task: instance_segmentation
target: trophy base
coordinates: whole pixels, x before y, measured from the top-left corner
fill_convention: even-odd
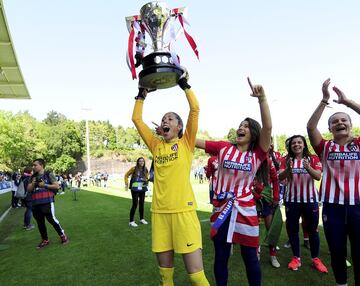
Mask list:
[[[143,70],[139,74],[139,86],[146,88],[153,89],[164,89],[176,86],[180,76],[185,72],[174,64],[173,65],[170,53],[164,52],[157,52],[148,55],[142,60]]]

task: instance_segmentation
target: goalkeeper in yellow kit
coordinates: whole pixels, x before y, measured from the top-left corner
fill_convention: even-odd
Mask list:
[[[183,254],[183,259],[192,285],[201,286],[210,285],[204,274],[202,258],[202,248],[201,227],[196,212],[197,205],[190,181],[190,175],[192,159],[195,146],[196,133],[198,128],[199,104],[187,81],[185,76],[181,76],[178,84],[185,92],[190,108],[188,119],[185,132],[183,132],[184,126],[181,117],[173,112],[166,113],[162,118],[161,124],[157,129],[157,133],[161,134],[162,138],[155,136],[150,128],[142,121],[142,111],[147,91],[140,87],[133,111],[132,119],[140,135],[152,153],[154,162],[154,189],[151,209],[152,213],[152,250],[156,255],[158,261],[160,273],[160,285],[173,286],[174,260],[174,252]]]

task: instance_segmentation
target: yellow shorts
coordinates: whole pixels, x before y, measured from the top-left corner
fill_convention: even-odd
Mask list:
[[[196,211],[186,211],[188,212],[172,213],[152,213],[152,251],[156,253],[159,252],[163,252],[173,250],[177,253],[190,253],[202,247],[201,227],[197,216]]]

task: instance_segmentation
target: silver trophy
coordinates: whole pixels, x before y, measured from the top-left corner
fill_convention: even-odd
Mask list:
[[[132,71],[133,79],[136,78],[135,68],[142,64],[143,69],[139,74],[139,86],[150,89],[163,89],[172,87],[176,85],[180,77],[184,71],[179,65],[177,55],[170,51],[167,36],[171,22],[172,17],[181,17],[186,8],[168,9],[164,2],[153,1],[146,4],[141,8],[140,15],[134,16],[126,17],[127,26],[130,33],[128,49],[128,58],[130,62],[129,66]],[[150,35],[152,46],[152,52],[145,56],[144,53],[146,45],[145,40],[145,32]],[[136,53],[134,57],[132,56],[133,50],[132,42],[135,39],[136,46]],[[135,57],[136,62],[133,61]],[[196,44],[194,50],[196,50]],[[181,19],[181,24],[183,24]]]

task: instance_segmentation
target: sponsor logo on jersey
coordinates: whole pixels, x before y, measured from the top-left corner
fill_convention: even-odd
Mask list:
[[[178,153],[176,152],[177,153],[173,153],[160,156],[156,156],[155,161],[156,164],[164,164],[178,159]]]
[[[359,150],[359,147],[356,143],[352,142],[349,144],[347,145],[349,146],[347,146],[350,151],[354,152]]]
[[[304,168],[293,168],[292,171],[293,174],[308,174],[307,170]]]
[[[333,160],[331,161],[340,160],[360,160],[360,152],[329,152],[327,159],[328,160]]]
[[[177,143],[173,145],[172,144],[171,149],[172,151],[177,152],[178,148],[178,144]]]
[[[245,171],[249,172],[252,171],[252,164],[250,163],[244,163],[236,162],[228,160],[224,160],[223,164],[223,168],[237,170],[241,171]]]

